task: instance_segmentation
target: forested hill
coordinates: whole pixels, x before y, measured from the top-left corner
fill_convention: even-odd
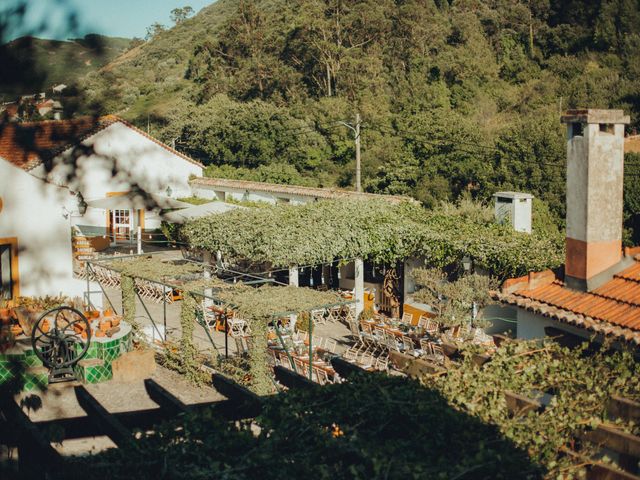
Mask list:
[[[90,34],[82,38],[65,41],[50,40],[31,37],[22,37],[0,46],[0,97],[6,100],[14,100],[16,95],[37,93],[48,89],[52,86],[59,83],[71,85],[89,72],[100,68],[124,52],[131,43],[130,39]]]
[[[352,121],[356,111],[362,115],[363,181],[368,191],[411,194],[428,204],[440,199],[456,197],[466,190],[484,199],[498,189],[523,189],[548,201],[554,212],[562,214],[564,198],[564,141],[558,113],[569,107],[617,107],[631,113],[634,129],[640,121],[640,0],[459,0],[222,0],[132,51],[87,80],[87,93],[104,111],[117,112],[145,126],[149,117],[153,133],[213,165],[216,174],[279,181],[351,185],[354,153],[351,132],[336,121]]]

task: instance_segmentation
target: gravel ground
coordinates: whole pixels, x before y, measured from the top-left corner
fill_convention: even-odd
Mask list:
[[[158,408],[158,405],[149,398],[144,387],[144,382],[140,380],[132,383],[119,383],[112,381],[105,382],[93,385],[84,386],[108,412],[114,413]],[[32,410],[28,412],[30,419],[35,422],[66,418],[87,416],[76,400],[73,387],[81,384],[77,382],[66,382],[50,385],[46,392],[29,392],[21,394],[17,399],[18,401],[30,395],[38,395],[42,401],[42,406],[36,410]],[[189,383],[180,375],[158,365],[151,378],[185,403],[192,404],[220,401],[225,398],[210,386],[197,387]],[[100,437],[66,440],[61,444],[54,444],[55,448],[64,455],[85,454],[93,453],[115,446],[108,437]]]

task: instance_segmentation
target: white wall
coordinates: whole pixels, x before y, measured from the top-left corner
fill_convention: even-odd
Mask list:
[[[546,336],[544,330],[545,327],[553,327],[587,339],[591,337],[590,332],[586,330],[572,326],[562,322],[548,318],[520,308],[518,308],[517,318],[518,322],[517,327],[517,337],[524,339],[538,339]]]
[[[117,122],[85,140],[82,145],[93,148],[90,156],[83,155],[74,161],[70,161],[74,153],[73,148],[65,152],[54,161],[55,168],[48,174],[48,178],[55,183],[69,186],[72,190],[81,192],[86,201],[104,198],[108,192],[127,192],[137,185],[146,192],[166,195],[167,186],[171,188],[173,198],[186,197],[191,196],[191,189],[188,183],[190,175],[202,176],[202,167],[188,161],[166,149],[123,123]],[[106,226],[106,211],[99,209],[89,209],[86,215],[77,223],[99,226]],[[44,177],[47,173],[42,165],[30,172],[35,175]],[[153,223],[153,219],[148,216],[144,219]],[[69,182],[68,175],[72,177]]]
[[[266,192],[261,190],[243,189],[224,187],[210,186],[198,184],[193,186],[193,195],[201,198],[210,199],[220,199],[218,200],[232,199],[236,201],[246,201],[263,202],[271,204],[276,204],[283,200],[288,200],[292,205],[297,205],[315,201],[314,197],[295,195],[291,194]]]
[[[46,183],[0,158],[0,196],[3,205],[0,211],[0,238],[17,237],[18,247],[18,265],[21,296],[37,296],[65,294],[72,297],[83,295],[86,283],[73,277],[70,219],[63,216],[63,205],[70,211],[78,208],[76,198],[70,194],[69,190]]]

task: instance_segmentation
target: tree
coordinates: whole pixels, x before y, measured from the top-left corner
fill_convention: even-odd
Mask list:
[[[464,275],[452,282],[448,281],[447,276],[441,271],[437,269],[427,269],[421,268],[413,271],[412,275],[420,289],[415,293],[414,298],[419,301],[426,303],[434,307],[438,313],[439,320],[445,324],[451,326],[469,324],[472,318],[474,303],[477,312],[493,302],[488,291],[495,289],[498,284],[497,279],[483,275],[473,274]]]
[[[158,22],[154,22],[151,26],[147,27],[145,38],[146,41],[149,41],[156,37],[159,34],[167,30],[166,26]]]
[[[170,18],[176,25],[182,22],[194,14],[194,9],[190,6],[186,6],[181,8],[176,8],[171,11]]]

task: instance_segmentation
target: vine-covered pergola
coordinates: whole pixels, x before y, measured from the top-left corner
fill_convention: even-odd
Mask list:
[[[529,234],[514,231],[509,225],[501,225],[474,210],[454,209],[428,210],[413,202],[391,203],[382,199],[320,201],[301,205],[281,204],[262,208],[237,210],[202,218],[187,223],[175,231],[175,238],[195,249],[234,263],[242,262],[257,265],[265,265],[272,269],[290,268],[291,284],[297,284],[297,266],[333,263],[345,259],[355,259],[355,295],[358,314],[363,310],[363,259],[382,264],[394,264],[412,257],[422,258],[428,266],[441,268],[460,263],[465,256],[471,258],[476,266],[501,279],[560,266],[564,260],[562,239],[539,231]]]
[[[193,344],[193,334],[196,323],[202,325],[213,347],[218,350],[203,321],[207,304],[215,304],[235,312],[248,321],[255,339],[253,348],[249,352],[250,373],[253,379],[253,386],[257,393],[268,393],[272,386],[266,362],[267,327],[271,322],[274,326],[280,341],[294,368],[293,362],[278,326],[278,319],[312,311],[337,307],[349,304],[354,301],[346,301],[334,292],[317,290],[280,284],[273,279],[243,273],[208,264],[184,259],[174,260],[164,259],[148,254],[117,257],[87,262],[89,277],[98,267],[119,273],[122,293],[123,318],[132,325],[134,331],[139,332],[139,326],[136,321],[136,295],[141,302],[155,329],[155,323],[135,287],[135,278],[156,284],[171,290],[179,290],[182,295],[180,319],[182,333],[178,352],[171,360],[174,367],[193,379],[197,379],[197,350]],[[309,355],[311,361],[313,345],[313,321],[309,321]],[[107,301],[115,311],[114,305],[107,295]],[[101,287],[106,297],[106,291]]]

